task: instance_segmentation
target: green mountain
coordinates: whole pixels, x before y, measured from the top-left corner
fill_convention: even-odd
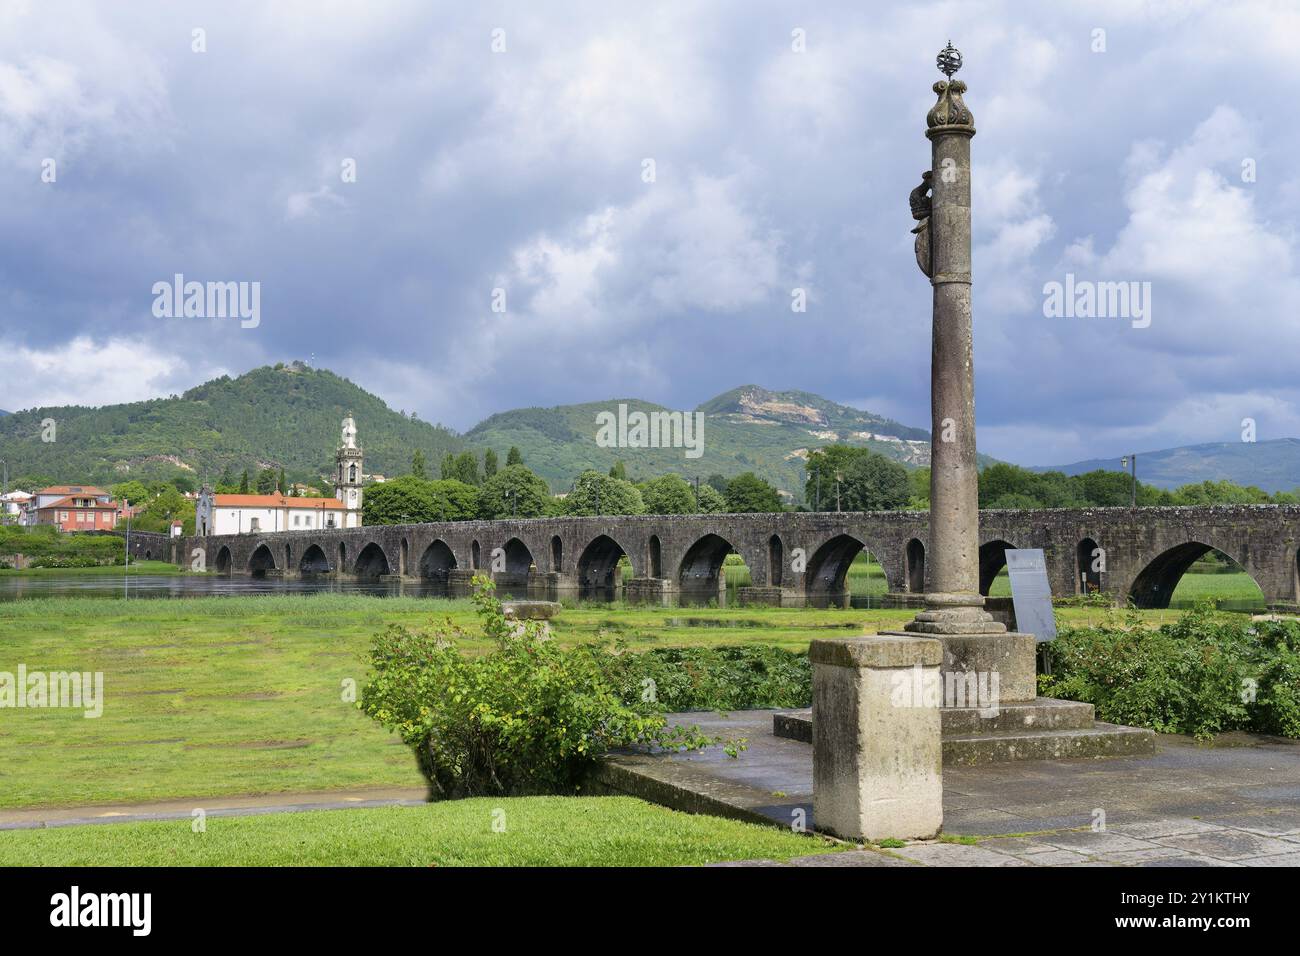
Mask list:
[[[688,458],[684,448],[602,447],[597,443],[601,414],[617,415],[621,403],[629,414],[674,411],[636,398],[544,408],[528,408],[495,414],[464,435],[465,442],[475,448],[493,448],[504,459],[504,453],[511,445],[519,447],[526,463],[558,491],[567,489],[576,475],[589,467],[605,472],[620,459],[633,481],[674,471],[689,478],[721,474],[727,478],[750,470],[799,499],[805,482],[804,461],[809,450],[835,442],[867,447],[912,466],[929,463],[929,433],[801,391],[772,391],[748,384],[719,395],[692,410],[703,414],[702,455]]]
[[[1300,439],[1285,438],[1268,441],[1210,443],[1137,453],[1137,475],[1141,482],[1168,489],[1209,480],[1228,480],[1240,485],[1254,485],[1268,492],[1288,491],[1300,486]],[[1119,459],[1093,459],[1051,468],[1035,466],[1034,471],[1060,471],[1071,476],[1097,469],[1120,470]]]
[[[75,406],[28,409],[0,418],[0,458],[8,459],[10,476],[39,476],[53,481],[107,484],[133,478],[148,480],[186,475],[195,480],[216,479],[227,465],[236,477],[243,469],[284,468],[291,479],[302,480],[332,472],[334,450],[339,443],[341,418],[351,410],[357,420],[368,472],[388,475],[406,473],[417,448],[434,467],[446,451],[462,451],[463,443],[454,432],[390,409],[381,399],[333,373],[297,363],[255,369],[237,378],[222,377],[170,398],[95,408]],[[43,420],[54,421],[53,439],[43,442]]]

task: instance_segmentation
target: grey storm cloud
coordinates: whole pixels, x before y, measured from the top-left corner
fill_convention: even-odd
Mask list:
[[[1300,12],[1281,2],[788,4],[410,3],[44,3],[6,3],[0,26],[0,407],[121,401],[177,391],[217,374],[299,357],[343,373],[396,406],[462,429],[503,408],[636,396],[684,409],[742,382],[808,390],[922,425],[928,424],[929,289],[912,261],[907,195],[930,159],[924,128],[937,51],[950,37],[966,56],[967,101],[974,113],[976,366],[981,450],[1022,463],[1047,463],[1237,436],[1243,416],[1257,419],[1260,438],[1300,434],[1296,237],[1300,184],[1288,161],[1297,140],[1285,107]],[[154,317],[152,286],[179,273],[191,280],[261,282],[261,322]],[[1093,281],[1151,283],[1152,324],[1045,316],[1043,288],[1070,275]],[[791,311],[793,289],[807,290],[807,311]],[[493,290],[505,290],[506,311],[493,312]]]

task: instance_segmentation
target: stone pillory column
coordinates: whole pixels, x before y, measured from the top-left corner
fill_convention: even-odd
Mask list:
[[[944,671],[998,673],[1002,700],[1027,700],[1036,696],[1033,636],[1010,634],[985,611],[979,589],[978,477],[973,386],[971,279],[971,188],[970,143],[975,131],[973,117],[962,99],[967,84],[951,78],[961,66],[961,54],[949,44],[939,55],[937,65],[948,79],[933,84],[938,100],[928,114],[926,135],[931,140],[932,166],[910,197],[912,215],[920,224],[914,229],[917,263],[931,281],[933,293],[931,393],[932,412],[929,577],[924,609],[904,630],[934,636],[944,641]]]
[[[922,839],[936,836],[942,825],[942,751],[939,703],[941,642],[916,636],[814,640],[809,647],[813,670],[813,822],[815,829],[849,839]]]

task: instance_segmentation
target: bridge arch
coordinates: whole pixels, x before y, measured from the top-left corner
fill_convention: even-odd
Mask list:
[[[1102,586],[1102,574],[1105,568],[1104,553],[1093,537],[1084,537],[1079,542],[1076,549],[1076,562],[1074,580],[1075,592],[1084,595],[1100,591]]]
[[[360,577],[376,577],[391,574],[391,567],[388,558],[381,546],[373,541],[363,547],[357,557],[354,568],[354,574]]]
[[[979,594],[988,596],[993,583],[1001,571],[1007,564],[1006,553],[1007,549],[1015,549],[1015,545],[1003,539],[996,539],[982,544],[979,550]]]
[[[709,533],[700,538],[688,548],[680,564],[677,577],[680,585],[683,589],[703,589],[716,590],[720,583],[719,577],[721,568],[727,556],[736,550],[728,540],[714,533]]]
[[[773,533],[768,540],[768,560],[769,586],[779,587],[783,584],[784,559],[784,545],[779,535]]]
[[[479,541],[476,539],[471,542],[471,570],[479,570],[481,566],[481,547]]]
[[[409,572],[409,541],[405,536],[401,538],[399,553],[399,561],[398,574],[405,577]]]
[[[218,552],[214,564],[217,573],[222,574],[230,574],[233,567],[233,561],[231,552],[228,546],[222,545]]]
[[[531,550],[517,537],[513,537],[506,542],[503,549],[506,573],[513,575],[527,575],[535,562]]]
[[[905,550],[905,584],[908,592],[916,594],[923,594],[925,590],[925,545],[917,538],[912,538],[907,543]]]
[[[1168,608],[1172,597],[1181,579],[1194,563],[1208,553],[1215,551],[1243,573],[1250,574],[1249,570],[1220,549],[1201,541],[1190,541],[1166,549],[1148,562],[1137,575],[1129,590],[1129,599],[1136,607],[1153,609]],[[1252,581],[1259,587],[1252,574]]]
[[[553,535],[550,542],[551,571],[557,573],[562,572],[563,558],[563,542],[559,535]]]
[[[435,539],[425,550],[420,560],[418,571],[420,577],[445,582],[449,579],[450,571],[457,567],[456,559],[451,548],[442,539]]]
[[[581,553],[577,563],[577,574],[580,588],[609,589],[622,583],[616,579],[620,560],[627,555],[625,549],[607,534],[601,534],[588,543]]]
[[[248,570],[255,575],[277,569],[273,554],[269,546],[262,541],[254,550],[250,556],[248,563]]]
[[[826,541],[814,551],[807,564],[805,579],[805,590],[810,593],[827,594],[842,594],[847,588],[846,580],[848,572],[859,552],[867,548],[866,542],[850,534],[842,533]]]
[[[336,567],[342,573],[346,572],[348,567],[347,552],[347,546],[345,541],[340,541],[338,545],[338,557]]]
[[[304,551],[299,563],[299,572],[303,574],[321,574],[331,572],[328,559],[323,549],[317,544],[312,544]]]
[[[292,556],[292,545],[287,541],[284,546],[284,558],[283,569],[287,572],[293,567]]]
[[[658,579],[663,578],[662,567],[662,545],[658,535],[651,535],[647,542],[645,568],[646,577]]]

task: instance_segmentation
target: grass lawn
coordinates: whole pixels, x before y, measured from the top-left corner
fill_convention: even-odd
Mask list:
[[[11,709],[0,712],[0,806],[64,806],[234,794],[425,785],[407,748],[344,699],[344,681],[365,682],[363,655],[373,635],[392,621],[419,628],[442,616],[475,627],[470,603],[333,594],[117,601],[91,598],[33,599],[0,605],[0,671],[103,671],[105,699],[101,718],[88,719],[71,709]],[[763,641],[801,650],[817,635],[862,632],[909,620],[910,612],[783,609],[649,609],[593,606],[565,610],[553,623],[559,640],[622,640],[635,647]]]
[[[7,709],[0,712],[0,807],[66,806],[212,796],[379,787],[422,787],[424,783],[407,748],[344,699],[345,682],[365,683],[363,655],[373,635],[394,621],[417,628],[447,617],[478,631],[470,602],[333,594],[128,600],[81,598],[34,599],[0,604],[0,671],[98,671],[104,673],[104,714],[93,720],[72,709]],[[754,642],[802,650],[817,636],[869,633],[902,625],[916,613],[909,610],[738,608],[673,608],[588,605],[564,610],[552,623],[559,641],[621,640],[632,648]],[[1104,610],[1065,607],[1057,612],[1061,624],[1101,622]],[[1177,611],[1144,612],[1153,623],[1177,616]],[[463,645],[470,651],[487,645],[471,640]]]
[[[129,567],[122,565],[108,565],[78,568],[29,568],[21,570],[7,569],[0,569],[0,577],[28,577],[49,575],[60,576],[74,575],[81,576],[170,575],[177,575],[193,573],[169,562],[149,560],[133,560]]]
[[[288,813],[241,817],[208,817],[204,833],[192,833],[191,820],[91,825],[35,830],[0,831],[0,864],[26,866],[174,866],[207,865],[298,866],[309,865],[388,866],[672,866],[758,858],[778,859],[836,851],[844,848],[814,836],[708,816],[683,814],[627,797],[528,797],[507,799],[478,798],[418,806]]]
[[[1242,602],[1254,602],[1262,609],[1266,604],[1262,591],[1248,573],[1243,571],[1234,573],[1187,573],[1180,579],[1171,599],[1177,605],[1207,598],[1233,603]],[[990,585],[990,597],[1011,597],[1009,574],[1004,568]]]

